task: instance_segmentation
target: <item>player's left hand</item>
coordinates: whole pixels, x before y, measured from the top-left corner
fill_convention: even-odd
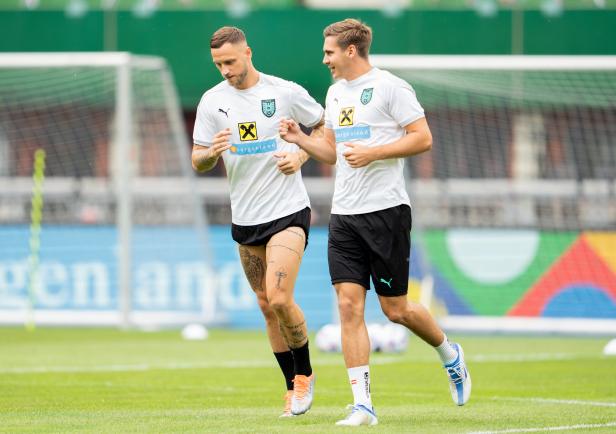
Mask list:
[[[290,119],[283,118],[280,122],[279,127],[279,134],[282,139],[290,143],[300,144],[301,139],[303,134],[298,124],[294,120]]]
[[[370,147],[356,143],[349,142],[344,144],[348,148],[342,154],[350,167],[354,168],[358,168],[363,167],[369,164],[375,160]]]
[[[293,152],[282,151],[274,153],[274,157],[279,159],[277,165],[279,171],[286,175],[290,175],[295,173],[300,170],[303,162],[299,153]]]

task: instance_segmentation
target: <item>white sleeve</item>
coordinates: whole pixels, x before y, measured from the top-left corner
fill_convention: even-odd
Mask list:
[[[212,119],[208,110],[207,109],[207,104],[205,94],[201,100],[197,109],[196,118],[193,133],[193,142],[198,145],[207,146],[211,146],[213,142],[213,138],[217,131],[215,131],[216,128],[215,123]]]
[[[321,105],[313,99],[305,89],[296,83],[290,82],[290,112],[293,119],[307,127],[311,127],[317,124],[323,117],[323,109]]]
[[[424,110],[418,101],[414,89],[409,85],[405,83],[403,84],[393,84],[390,89],[389,96],[389,112],[392,117],[401,127],[405,127],[411,123],[421,118],[425,117]]]
[[[328,90],[326,98],[325,119],[325,128],[332,129],[333,129],[333,125],[331,116],[329,112],[330,112],[329,108],[331,107],[330,96],[331,86]]]

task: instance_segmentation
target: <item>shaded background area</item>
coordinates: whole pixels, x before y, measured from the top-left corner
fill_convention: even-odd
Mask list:
[[[296,6],[285,8],[257,8],[242,17],[237,17],[224,10],[158,10],[143,18],[128,10],[89,10],[83,16],[71,17],[63,10],[0,10],[0,51],[12,52],[31,51],[126,51],[136,54],[154,54],[165,58],[173,71],[183,107],[189,113],[194,110],[203,92],[221,80],[211,61],[209,53],[209,38],[216,29],[224,25],[235,25],[244,29],[254,53],[254,64],[259,70],[301,83],[318,100],[323,102],[327,88],[331,83],[327,69],[322,64],[322,29],[332,22],[349,17],[357,17],[367,22],[374,30],[373,53],[390,54],[616,54],[616,10],[567,10],[558,16],[548,16],[540,10],[499,10],[492,16],[482,16],[473,10],[407,9],[389,17],[379,10],[340,10],[308,9]]]
[[[169,63],[179,93],[187,134],[191,137],[197,103],[203,92],[220,81],[220,75],[211,62],[209,51],[209,37],[222,25],[235,25],[244,29],[254,53],[254,63],[258,70],[300,83],[322,104],[332,79],[322,63],[322,29],[332,22],[349,17],[357,17],[367,22],[374,30],[373,53],[386,54],[616,54],[616,1],[535,1],[529,2],[478,0],[467,2],[457,0],[425,1],[354,2],[356,10],[345,1],[326,2],[285,0],[235,1],[209,0],[106,0],[9,0],[0,4],[0,52],[120,51],[161,56]],[[449,168],[459,166],[457,177],[481,177],[508,170],[502,158],[500,167],[472,167],[452,161],[435,146],[436,162]],[[331,176],[331,168],[309,160],[303,170],[305,176]],[[447,113],[429,113],[436,138],[440,124],[452,115]],[[434,177],[435,168],[415,167],[418,176]],[[508,137],[503,137],[497,155],[507,155]],[[220,165],[203,176],[224,176],[224,168]],[[571,175],[549,169],[546,176],[555,177]],[[419,93],[420,101],[426,96]]]

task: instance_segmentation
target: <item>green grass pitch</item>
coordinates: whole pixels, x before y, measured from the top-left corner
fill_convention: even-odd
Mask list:
[[[445,375],[433,350],[413,336],[405,354],[376,354],[371,357],[372,394],[379,421],[379,426],[352,428],[334,426],[335,421],[345,416],[344,408],[352,399],[341,354],[322,354],[313,348],[313,367],[317,376],[314,406],[307,415],[288,419],[278,419],[283,404],[284,384],[263,332],[212,330],[206,341],[183,341],[178,331],[148,332],[124,332],[111,329],[38,329],[33,332],[15,328],[0,328],[0,432],[15,433],[330,433],[358,430],[373,433],[568,432],[616,433],[616,357],[601,356],[607,339],[492,336],[452,336],[463,344],[473,380],[473,392],[470,402],[465,407],[456,407],[451,400]]]

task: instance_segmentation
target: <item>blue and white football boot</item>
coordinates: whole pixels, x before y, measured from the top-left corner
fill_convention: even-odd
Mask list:
[[[451,395],[453,400],[456,405],[461,406],[467,403],[470,397],[471,391],[471,378],[464,359],[464,353],[462,347],[456,343],[451,343],[452,347],[457,351],[458,357],[451,363],[444,366],[445,369],[448,376]]]

